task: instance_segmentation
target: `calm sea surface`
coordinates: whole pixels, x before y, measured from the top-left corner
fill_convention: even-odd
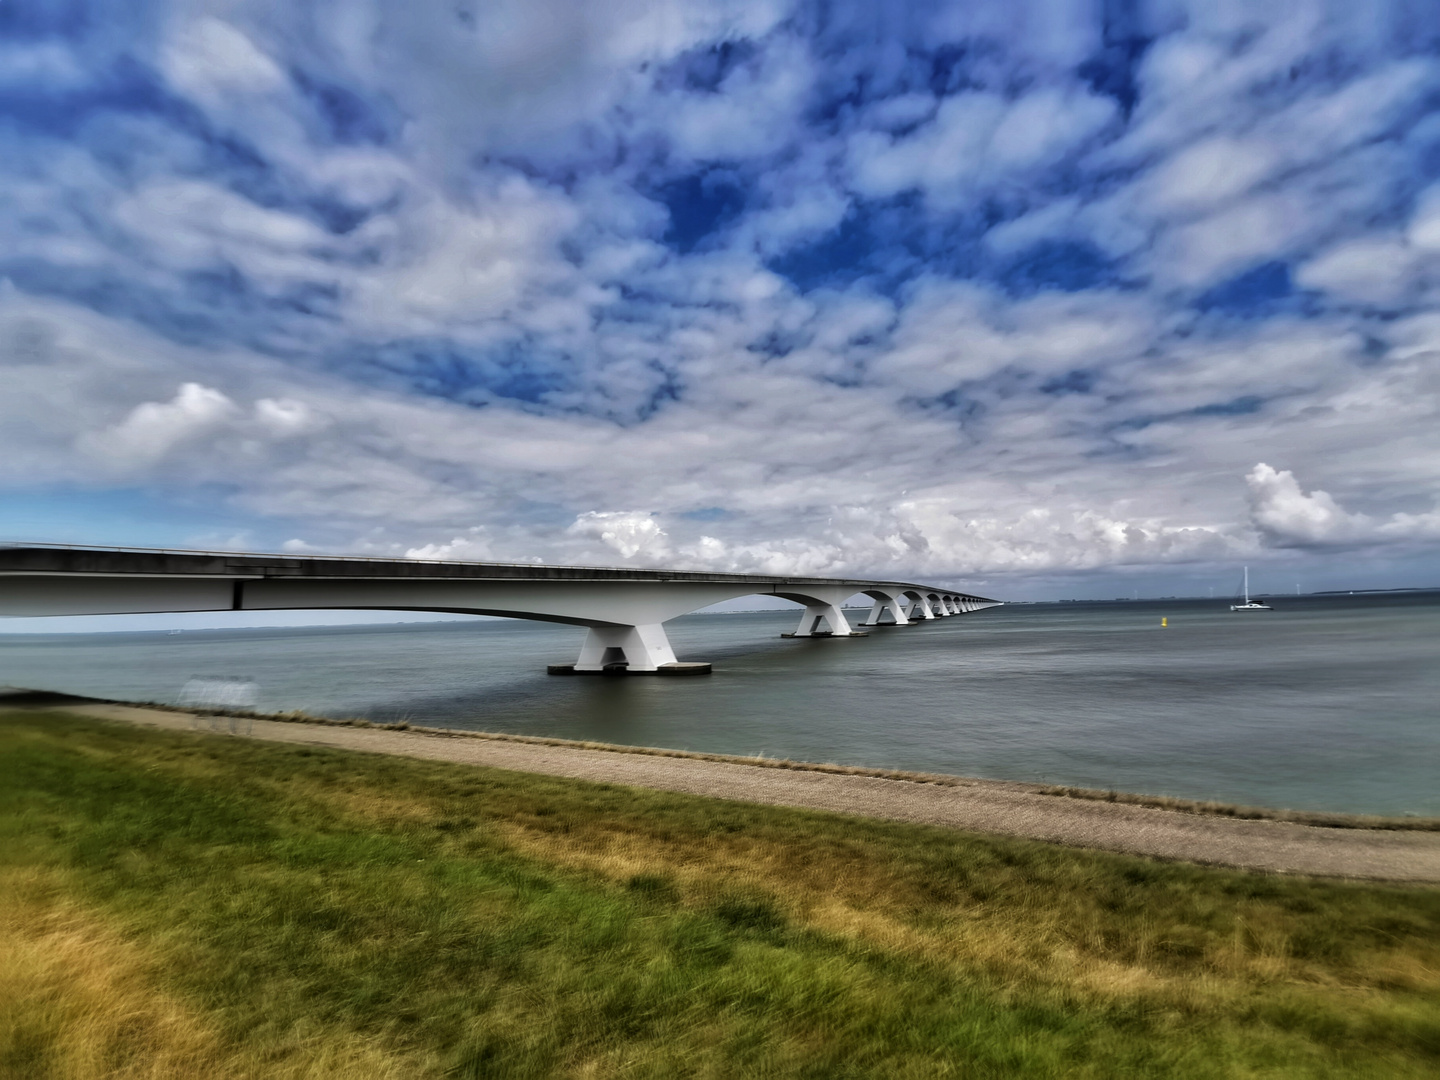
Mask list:
[[[1278,599],[1273,613],[1231,614],[1226,600],[1018,605],[853,639],[781,640],[796,618],[788,612],[688,616],[668,625],[679,658],[714,662],[711,678],[548,677],[544,664],[574,662],[584,630],[508,620],[374,627],[0,636],[0,683],[121,699],[176,702],[189,678],[231,676],[255,679],[262,711],[291,710],[446,726],[1068,784],[1282,807],[1440,815],[1440,594]]]

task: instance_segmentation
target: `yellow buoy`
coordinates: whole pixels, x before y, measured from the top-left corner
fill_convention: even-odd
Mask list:
[[[1162,623],[1161,621],[1162,628],[1168,628],[1168,617],[1162,617]]]

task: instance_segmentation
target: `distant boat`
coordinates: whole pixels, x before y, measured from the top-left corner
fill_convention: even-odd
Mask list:
[[[1241,611],[1268,611],[1273,610],[1271,606],[1250,599],[1248,584],[1248,565],[1244,570],[1244,579],[1243,588],[1244,602],[1240,604],[1233,604],[1229,607],[1232,612]]]

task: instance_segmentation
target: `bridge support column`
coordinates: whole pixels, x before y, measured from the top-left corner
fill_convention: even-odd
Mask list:
[[[623,667],[629,673],[652,673],[667,665],[676,665],[676,658],[662,625],[655,623],[635,626],[607,626],[591,628],[573,670],[577,673],[598,673]]]
[[[875,599],[870,613],[861,625],[867,627],[886,625],[909,625],[909,620],[906,614],[903,598],[890,596],[882,596]],[[894,620],[893,624],[884,624],[881,620],[886,609],[890,610]]]
[[[791,634],[781,636],[794,637],[835,636],[857,636],[850,626],[839,605],[827,603],[809,603],[805,608],[796,631]],[[828,632],[820,629],[822,621],[831,628]]]

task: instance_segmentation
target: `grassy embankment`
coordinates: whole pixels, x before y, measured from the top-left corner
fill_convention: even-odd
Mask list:
[[[133,728],[47,714],[0,715],[0,1077],[461,1076],[1434,1076],[1440,1069],[1440,891],[1306,881],[1219,871],[922,828],[444,764]]]

